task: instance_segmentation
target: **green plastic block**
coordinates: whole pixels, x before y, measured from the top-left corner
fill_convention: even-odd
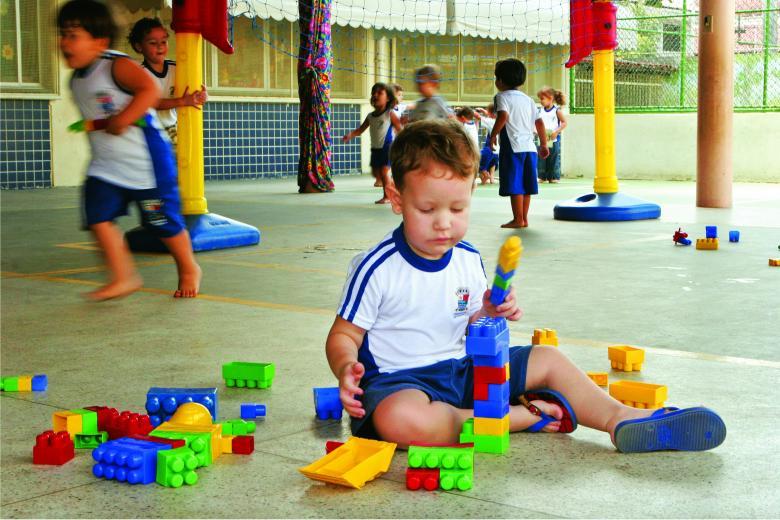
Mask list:
[[[159,450],[157,453],[157,459],[156,482],[164,486],[169,487],[178,488],[184,484],[193,485],[198,482],[198,476],[195,471],[198,466],[198,459],[192,450],[187,447],[179,447],[179,448],[168,450]]]
[[[211,451],[211,434],[207,433],[192,433],[169,431],[162,431],[154,430],[148,435],[152,436],[171,439],[181,439],[185,441],[185,446],[191,450],[196,458],[199,467],[209,466],[212,462]]]
[[[410,445],[408,449],[408,466],[414,468],[435,468],[461,470],[469,470],[473,469],[474,447],[427,447]]]
[[[255,432],[256,428],[256,423],[253,421],[248,421],[241,419],[232,419],[222,423],[222,435],[249,435]]]
[[[74,409],[69,411],[74,414],[80,414],[82,417],[82,429],[81,433],[84,434],[98,435],[97,417],[97,413],[93,411],[84,409]]]
[[[496,275],[493,282],[494,285],[499,287],[505,290],[508,290],[511,285],[512,279],[514,277],[510,277],[510,278],[506,280],[501,277],[502,276]]]
[[[473,486],[473,471],[469,470],[465,470],[461,471],[457,470],[450,470],[442,469],[440,472],[440,487],[445,490],[457,489],[461,491],[470,490]]]
[[[74,440],[74,445],[76,449],[93,449],[97,447],[108,440],[108,432],[99,432],[96,434],[76,434]]]
[[[232,362],[222,365],[222,375],[225,380],[225,384],[229,387],[248,388],[259,388],[263,389],[271,387],[275,373],[275,366],[271,363]]]
[[[509,434],[508,432],[500,436],[482,435],[474,435],[474,445],[476,452],[481,453],[502,454],[507,452],[509,448]]]
[[[14,392],[18,391],[19,376],[14,376],[12,377],[7,377],[2,379],[3,387],[3,391]]]
[[[460,432],[459,442],[463,444],[470,443],[474,443],[474,419],[470,418],[463,423],[461,434]]]

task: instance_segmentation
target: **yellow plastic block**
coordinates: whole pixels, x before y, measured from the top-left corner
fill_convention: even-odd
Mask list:
[[[348,441],[322,458],[307,466],[298,469],[302,474],[312,479],[359,489],[367,482],[386,472],[391,464],[393,455],[397,445],[394,443],[351,437]]]
[[[474,420],[474,434],[479,435],[501,436],[509,432],[509,414],[500,419],[493,418],[475,417]]]
[[[195,425],[208,426],[213,424],[213,423],[210,413],[206,407],[199,403],[184,403],[178,407],[174,413],[167,422],[175,424],[186,425]]]
[[[661,385],[631,381],[617,381],[609,385],[609,394],[614,398],[629,406],[646,409],[651,409],[663,407],[666,400],[668,391],[666,385]]]
[[[535,329],[532,338],[532,345],[539,345],[558,346],[558,340],[556,331],[553,329],[544,328],[546,329]]]
[[[718,238],[700,238],[696,240],[696,250],[718,250]]]
[[[82,421],[82,415],[71,411],[63,410],[54,413],[52,417],[53,421],[53,430],[56,432],[63,431],[67,431],[72,440],[74,439],[76,434],[82,433],[83,426]]]
[[[222,453],[228,454],[232,454],[232,441],[235,436],[231,435],[224,435],[220,437],[221,449]]]
[[[774,259],[770,258],[768,264],[770,266],[780,266],[780,258],[778,258]]]
[[[27,375],[25,376],[18,376],[18,392],[32,392],[32,375]]]
[[[222,432],[222,424],[212,424],[211,416],[207,408],[199,403],[183,403],[171,417],[170,420],[159,425],[155,430],[164,431],[171,431],[189,433],[211,433],[211,443],[212,461],[217,459],[223,451],[221,442]]]
[[[613,369],[629,372],[634,371],[640,371],[644,358],[644,350],[638,348],[625,345],[616,345],[608,347],[608,357],[611,363]]]
[[[499,254],[498,263],[504,273],[508,273],[515,270],[519,262],[522,251],[522,243],[520,238],[516,236],[511,236],[505,241],[500,250]]]
[[[586,373],[589,378],[596,384],[599,386],[608,386],[608,372],[591,372]]]

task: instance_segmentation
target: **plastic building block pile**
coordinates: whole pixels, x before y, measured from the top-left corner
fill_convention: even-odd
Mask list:
[[[406,471],[406,483],[407,489],[414,490],[424,489],[430,491],[440,488],[446,490],[456,489],[461,491],[470,490],[473,486],[474,444],[438,445],[431,445],[411,444],[408,449],[408,467]]]

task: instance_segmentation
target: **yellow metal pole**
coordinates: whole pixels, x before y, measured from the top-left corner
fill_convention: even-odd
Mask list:
[[[618,193],[618,187],[615,158],[615,133],[614,50],[593,50],[593,57],[594,123],[595,131],[595,165],[594,190],[596,194]]]
[[[178,177],[181,196],[183,215],[200,215],[208,213],[207,202],[205,197],[203,139],[203,110],[188,106],[177,109],[178,121],[178,140],[177,149]],[[203,44],[201,34],[176,32],[176,60],[175,97],[183,96],[186,87],[189,93],[200,89],[203,83],[203,59],[202,54]]]

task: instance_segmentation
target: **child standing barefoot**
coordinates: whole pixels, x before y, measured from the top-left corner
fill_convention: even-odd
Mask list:
[[[564,93],[550,87],[543,87],[537,94],[542,107],[539,113],[544,124],[548,138],[549,156],[538,161],[538,177],[540,181],[547,181],[551,183],[558,183],[561,177],[560,164],[560,135],[567,125],[567,120],[561,108],[566,102]]]
[[[498,156],[500,152],[500,148],[497,144],[495,152],[491,147],[491,133],[496,121],[495,107],[492,102],[484,109],[478,108],[477,111],[481,116],[481,122],[485,127],[487,131],[487,135],[483,146],[480,152],[480,159],[479,174],[482,184],[495,184],[495,170],[498,165]]]
[[[60,32],[60,48],[67,65],[74,70],[70,85],[76,102],[85,120],[107,120],[106,130],[89,132],[92,155],[84,188],[83,198],[85,225],[93,232],[104,255],[112,281],[87,296],[98,301],[125,296],[141,287],[142,281],[135,268],[132,257],[122,234],[112,220],[127,213],[127,205],[134,200],[139,207],[143,225],[162,239],[175,259],[179,276],[179,285],[174,297],[195,297],[199,289],[201,270],[195,261],[189,236],[181,216],[176,170],[173,163],[170,143],[155,116],[149,110],[159,101],[160,91],[153,79],[126,55],[108,50],[117,30],[106,6],[94,0],[73,0],[62,6],[57,19]],[[133,123],[143,119],[142,128]]]
[[[531,200],[530,196],[538,193],[537,172],[537,151],[533,140],[534,128],[540,136],[539,157],[546,158],[549,154],[544,126],[533,100],[517,89],[525,83],[526,69],[523,63],[516,59],[507,59],[496,62],[495,73],[495,84],[499,92],[495,98],[497,120],[490,135],[491,147],[494,147],[499,134],[501,147],[499,157],[499,166],[501,173],[499,181],[499,195],[510,197],[513,219],[500,227],[507,228],[519,228],[528,226],[528,212]]]
[[[361,126],[344,136],[342,140],[346,143],[353,138],[361,134],[368,128],[370,129],[371,145],[371,155],[370,164],[374,178],[378,181],[383,188],[383,197],[374,203],[379,204],[389,203],[387,188],[392,182],[390,177],[389,156],[390,145],[393,141],[393,130],[400,132],[401,128],[400,121],[393,109],[397,103],[392,89],[383,83],[377,83],[372,87],[370,102],[375,111],[369,113]]]
[[[207,101],[208,97],[205,86],[195,92],[189,93],[187,87],[181,97],[174,97],[175,74],[176,62],[166,59],[168,52],[168,32],[157,18],[143,18],[134,25],[128,38],[133,49],[144,57],[141,65],[150,72],[158,82],[162,90],[162,97],[156,106],[158,118],[165,129],[168,133],[172,143],[177,144],[177,107],[191,106],[199,109]]]

